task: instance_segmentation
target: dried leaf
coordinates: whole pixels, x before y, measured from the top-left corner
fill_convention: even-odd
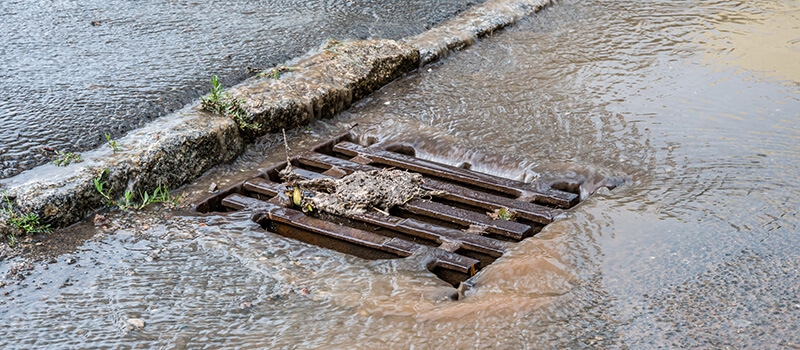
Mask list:
[[[300,190],[299,187],[294,187],[293,193],[292,194],[292,198],[294,205],[299,206],[297,207],[301,206],[302,199],[302,195]]]
[[[514,219],[516,215],[516,212],[514,212],[506,208],[500,208],[492,212],[487,212],[487,215],[494,220],[499,220],[497,219],[505,220],[509,221]]]

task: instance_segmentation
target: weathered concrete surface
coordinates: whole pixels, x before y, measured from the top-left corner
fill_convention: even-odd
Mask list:
[[[304,125],[317,118],[331,117],[395,79],[423,65],[443,57],[447,52],[467,47],[476,39],[508,25],[548,4],[549,0],[490,0],[431,30],[400,42],[389,40],[369,40],[327,44],[318,52],[288,63],[295,70],[283,74],[278,79],[254,77],[228,90],[232,97],[243,100],[243,107],[264,127],[260,133]],[[197,177],[215,165],[232,161],[244,150],[245,139],[232,120],[200,111],[198,103],[151,123],[116,141],[125,149],[115,154],[106,146],[83,154],[85,161],[62,168],[49,164],[25,172],[9,179],[0,180],[0,188],[7,190],[16,208],[25,213],[35,213],[46,223],[58,228],[81,220],[88,214],[104,206],[106,201],[94,188],[93,179],[107,168],[108,172],[104,179],[112,190],[112,197],[120,198],[126,190],[151,193],[159,185],[176,188]],[[0,234],[9,228],[3,224],[5,218],[0,217]]]
[[[452,50],[460,50],[473,44],[477,38],[490,34],[496,30],[511,25],[521,18],[529,15],[549,4],[550,0],[490,0],[483,4],[477,6],[446,22],[421,34],[402,40],[415,47],[419,50],[422,65],[433,62],[445,56]]]
[[[193,106],[156,121],[116,141],[123,149],[115,154],[107,146],[83,154],[83,163],[73,163],[66,167],[57,167],[52,164],[43,165],[6,180],[0,181],[0,186],[6,189],[13,202],[15,208],[25,213],[37,213],[43,222],[58,227],[76,222],[105,205],[105,200],[95,188],[93,180],[104,170],[109,170],[103,178],[108,184],[106,188],[112,189],[112,198],[120,198],[127,189],[136,193],[151,192],[160,185],[175,188],[196,177],[215,165],[231,161],[243,151],[245,145],[233,120],[197,110],[197,106]]]
[[[389,40],[369,40],[340,43],[336,42],[329,43],[318,53],[288,64],[293,68],[291,72],[283,73],[278,79],[253,77],[230,90],[231,97],[245,100],[243,106],[254,117],[254,121],[265,126],[264,131],[275,131],[307,124],[314,119],[331,117],[348,108],[351,103],[365,97],[376,90],[419,66],[419,52],[411,46]]]

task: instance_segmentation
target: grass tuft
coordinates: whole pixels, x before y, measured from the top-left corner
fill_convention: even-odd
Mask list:
[[[3,199],[0,205],[0,213],[7,218],[9,225],[20,230],[25,234],[38,233],[46,233],[51,231],[50,226],[49,225],[40,223],[40,219],[36,214],[32,213],[23,214],[16,210],[14,208],[7,193],[3,190],[0,194]],[[6,234],[9,246],[14,247],[16,243],[16,237],[13,232]]]
[[[226,116],[234,120],[237,124],[240,130],[250,132],[257,132],[261,130],[261,124],[253,122],[253,118],[242,106],[243,100],[232,98],[228,93],[224,91],[219,82],[218,76],[214,75],[211,80],[211,86],[209,95],[201,98],[201,107],[205,110],[214,113]]]
[[[115,153],[122,150],[119,146],[116,141],[112,139],[110,134],[109,133],[105,133],[105,137],[107,141],[107,145],[111,148],[113,153]]]
[[[116,206],[121,210],[126,211],[143,209],[148,206],[155,203],[162,203],[171,205],[172,207],[176,207],[182,199],[182,196],[172,197],[167,187],[160,185],[151,193],[145,192],[140,192],[138,201],[135,197],[135,193],[129,190],[125,192],[122,199],[118,200],[112,199],[111,194],[112,188],[105,188],[108,184],[103,179],[108,172],[108,169],[104,169],[98,176],[94,178],[94,185],[97,192],[107,201],[107,205],[112,206]]]
[[[78,153],[59,151],[55,151],[57,158],[52,162],[57,166],[67,166],[73,162],[78,163],[83,161],[80,154]]]

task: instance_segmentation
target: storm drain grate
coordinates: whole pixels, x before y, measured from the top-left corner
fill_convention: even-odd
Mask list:
[[[322,144],[291,160],[295,173],[305,179],[315,179],[323,177],[340,178],[355,171],[368,171],[385,168],[405,170],[423,175],[422,188],[437,193],[429,198],[416,198],[385,213],[374,211],[342,217],[327,214],[305,213],[293,206],[292,201],[287,195],[291,190],[279,177],[279,171],[286,167],[286,161],[271,167],[261,174],[221,191],[197,204],[195,209],[202,213],[247,210],[253,212],[252,219],[269,231],[319,246],[368,259],[405,258],[424,249],[432,258],[426,267],[440,278],[456,286],[505,253],[511,242],[517,242],[533,235],[579,201],[578,195],[535,183],[525,183],[472,171],[465,167],[454,167],[416,158],[411,147],[390,147],[386,149],[359,146],[347,134]]]

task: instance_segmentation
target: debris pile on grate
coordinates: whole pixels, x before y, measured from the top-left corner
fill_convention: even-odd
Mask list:
[[[316,245],[368,259],[404,258],[425,251],[431,258],[426,267],[440,278],[456,286],[502,255],[512,244],[535,234],[580,200],[577,194],[558,190],[540,183],[524,183],[416,158],[408,147],[398,148],[403,153],[354,144],[349,133],[324,143],[290,160],[271,167],[261,174],[221,191],[197,204],[196,211],[203,212],[251,211],[253,220],[269,231]]]
[[[420,186],[423,180],[422,175],[398,170],[383,169],[368,171],[356,171],[339,179],[327,178],[318,178],[291,182],[293,204],[299,207],[305,212],[316,210],[345,217],[362,214],[368,210],[375,210],[388,215],[391,208],[404,204],[413,199],[432,195],[436,192],[423,190]]]

